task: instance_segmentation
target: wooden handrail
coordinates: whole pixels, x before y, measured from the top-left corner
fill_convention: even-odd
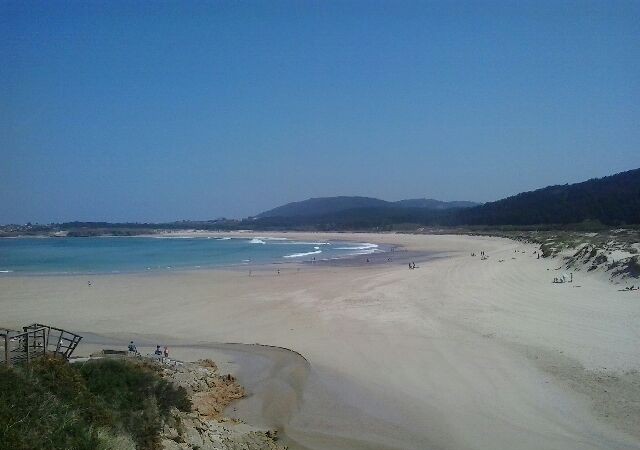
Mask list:
[[[6,332],[0,332],[0,337],[4,337],[4,362],[7,366],[24,361],[28,363],[34,358],[47,355],[47,354],[58,355],[68,359],[71,355],[83,337],[77,334],[58,328],[36,323],[23,327],[23,332],[12,332],[8,330],[3,330]],[[54,348],[51,348],[50,336],[52,331],[60,333]],[[17,343],[14,349],[12,343]]]

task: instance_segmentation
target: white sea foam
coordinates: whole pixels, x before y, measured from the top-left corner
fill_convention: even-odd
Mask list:
[[[288,255],[282,256],[285,258],[295,258],[307,256],[315,254],[323,253],[322,252],[321,250],[317,250],[315,251],[303,253],[299,253]]]
[[[229,237],[218,237],[220,238],[216,238],[216,240],[230,240],[233,238]]]
[[[380,247],[376,244],[368,243],[363,243],[361,244],[356,245],[358,246],[344,247],[339,247],[335,249],[339,250],[374,250]]]
[[[0,273],[11,273],[14,271],[10,270],[0,270]]]
[[[287,242],[287,244],[304,245],[318,245],[316,246],[323,245],[331,245],[331,243],[329,242],[311,242],[297,241],[293,241],[291,242]]]
[[[267,243],[263,240],[259,238],[254,238],[250,240],[251,245],[252,244],[265,244]]]

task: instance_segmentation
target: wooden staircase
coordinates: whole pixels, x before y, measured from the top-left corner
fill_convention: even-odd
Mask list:
[[[59,356],[68,359],[75,349],[82,338],[80,335],[58,328],[52,326],[35,323],[24,327],[22,332],[0,328],[0,363],[10,366],[17,364],[28,363],[34,359],[48,355]]]

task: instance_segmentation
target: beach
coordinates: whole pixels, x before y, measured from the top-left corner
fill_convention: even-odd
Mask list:
[[[89,352],[100,346],[120,346],[133,339],[150,349],[156,343],[169,346],[175,359],[210,357],[236,375],[250,395],[231,406],[228,413],[255,424],[279,428],[285,442],[293,449],[640,449],[640,294],[620,291],[602,276],[577,271],[573,283],[554,284],[560,260],[535,257],[536,246],[500,238],[450,235],[262,233],[266,236],[375,243],[397,248],[394,252],[359,257],[353,264],[287,263],[246,268],[105,275],[43,276],[0,275],[0,326],[15,328],[33,322],[47,323],[89,336],[77,351]],[[406,260],[415,259],[417,267],[410,271]],[[482,250],[489,258],[480,260]]]

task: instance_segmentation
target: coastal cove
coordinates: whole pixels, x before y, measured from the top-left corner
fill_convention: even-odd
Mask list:
[[[267,233],[263,237],[295,239],[306,242],[370,242],[438,258],[418,259],[415,271],[399,260],[383,264],[333,265],[300,265],[302,269],[248,276],[246,272],[227,268],[158,272],[152,277],[142,273],[102,274],[88,287],[86,275],[24,276],[16,273],[0,278],[2,326],[45,320],[88,336],[77,351],[88,354],[98,348],[123,346],[132,338],[142,346],[168,345],[175,358],[186,360],[209,357],[237,377],[249,395],[229,407],[228,414],[253,424],[279,428],[283,441],[292,449],[454,449],[640,449],[637,387],[640,364],[640,339],[636,331],[640,312],[639,291],[623,292],[596,273],[576,272],[573,284],[553,284],[560,261],[534,256],[539,247],[503,238],[439,235],[314,233]],[[471,254],[487,253],[485,260]]]
[[[235,267],[304,262],[334,261],[385,252],[389,248],[366,242],[354,242],[341,240],[323,241],[292,239],[285,237],[268,237],[257,235],[183,232],[179,233],[163,233],[149,236],[121,237],[106,236],[96,237],[25,237],[0,239],[0,276],[4,274],[97,274],[155,272],[204,269],[216,267]]]
[[[324,1],[320,2],[162,1],[34,1],[2,2],[0,88],[4,102],[0,119],[0,374],[0,450],[640,450],[640,70],[640,1]]]

